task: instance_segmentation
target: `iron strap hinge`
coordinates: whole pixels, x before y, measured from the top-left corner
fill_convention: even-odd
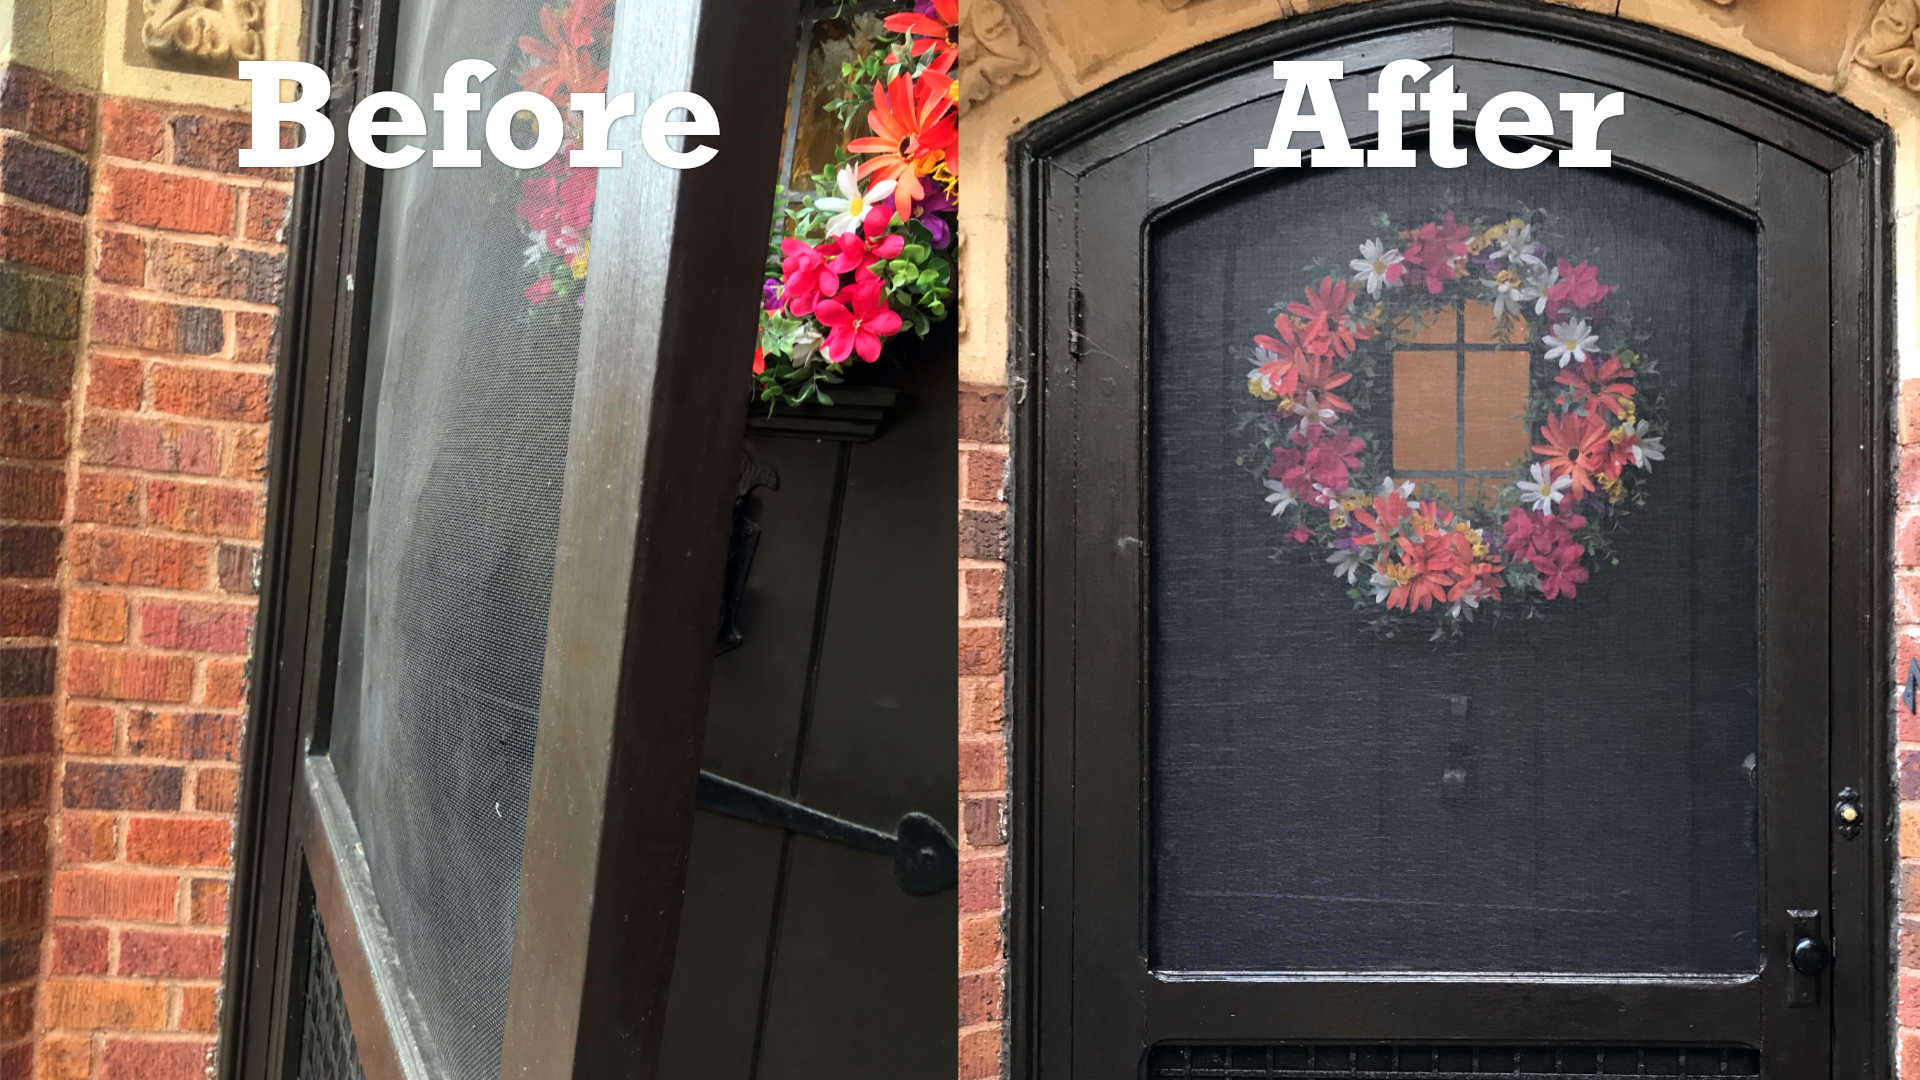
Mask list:
[[[932,896],[953,888],[957,885],[957,844],[935,818],[915,811],[902,816],[893,835],[703,770],[699,775],[696,806],[710,812],[811,837],[845,847],[891,857],[900,887],[913,896]]]

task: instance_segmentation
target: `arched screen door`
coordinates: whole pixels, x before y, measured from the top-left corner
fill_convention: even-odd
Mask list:
[[[1327,46],[1303,47],[1311,27],[1237,43],[1159,76],[1153,104],[1109,121],[1097,101],[1031,135],[1026,209],[1042,260],[1030,275],[1040,389],[1024,416],[1030,527],[1022,567],[1036,617],[1024,667],[1035,722],[1027,822],[1027,1061],[1044,1077],[1857,1076],[1880,1049],[1878,858],[1886,817],[1873,685],[1873,510],[1872,157],[1845,135],[1647,60],[1566,44],[1591,25],[1550,15],[1555,40],[1456,14],[1326,22]],[[1269,61],[1291,55],[1347,62],[1338,97],[1356,129],[1378,64],[1402,54],[1452,68],[1473,109],[1497,91],[1627,93],[1626,114],[1603,129],[1614,168],[1503,170],[1487,163],[1392,170],[1254,170],[1278,100]]]

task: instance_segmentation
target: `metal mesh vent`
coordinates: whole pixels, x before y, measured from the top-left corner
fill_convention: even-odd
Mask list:
[[[313,907],[310,917],[310,944],[304,1012],[301,1022],[301,1044],[299,1080],[365,1080],[358,1058],[355,1041],[341,988],[318,910]]]
[[[1336,1045],[1292,1044],[1254,1047],[1156,1047],[1148,1056],[1147,1080],[1315,1080],[1463,1080],[1467,1078],[1504,1077],[1519,1080],[1653,1076],[1692,1078],[1760,1075],[1758,1052],[1743,1047],[1603,1047]]]

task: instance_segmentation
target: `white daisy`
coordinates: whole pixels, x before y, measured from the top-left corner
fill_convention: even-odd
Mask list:
[[[1537,293],[1532,285],[1512,271],[1503,271],[1495,276],[1495,294],[1494,313],[1496,322],[1500,322],[1511,316],[1519,316],[1528,302],[1537,299]]]
[[[1597,337],[1585,320],[1577,319],[1569,323],[1554,325],[1550,334],[1543,336],[1542,341],[1549,347],[1545,359],[1556,361],[1562,369],[1570,363],[1584,362],[1588,357],[1588,350],[1597,347]]]
[[[1376,570],[1371,576],[1369,584],[1373,591],[1373,598],[1375,603],[1384,603],[1389,595],[1396,586],[1396,582],[1390,577]]]
[[[1657,436],[1648,436],[1649,425],[1648,421],[1640,420],[1629,428],[1629,433],[1634,439],[1631,451],[1636,466],[1651,471],[1651,462],[1664,461],[1664,447],[1662,438]]]
[[[1335,549],[1325,560],[1331,566],[1336,577],[1343,578],[1350,585],[1355,584],[1360,571],[1365,565],[1365,560],[1361,552],[1356,548]]]
[[[1553,476],[1544,464],[1535,462],[1530,468],[1532,479],[1518,481],[1516,485],[1531,509],[1540,512],[1551,512],[1556,504],[1563,500],[1573,480],[1569,475]]]
[[[1470,618],[1469,610],[1477,610],[1481,600],[1492,595],[1493,586],[1485,580],[1478,580],[1468,587],[1461,597],[1452,603],[1448,612],[1450,616],[1457,619],[1465,617]]]
[[[894,180],[886,180],[874,185],[864,193],[860,191],[854,168],[848,165],[839,171],[836,184],[839,195],[815,199],[815,208],[834,214],[827,222],[827,236],[837,236],[860,227],[873,204],[891,195],[897,185]]]
[[[528,235],[530,243],[523,253],[525,257],[524,267],[531,267],[540,259],[547,249],[545,231],[538,229],[529,229]]]
[[[1278,517],[1288,509],[1295,505],[1296,501],[1291,491],[1281,481],[1269,478],[1263,481],[1265,486],[1270,492],[1265,501],[1272,507],[1272,516]]]
[[[1391,476],[1383,477],[1378,494],[1382,498],[1390,496],[1397,490],[1400,495],[1410,499],[1416,488],[1415,481],[1405,481],[1396,485]],[[1417,503],[1409,503],[1413,506],[1417,506]]]
[[[1398,284],[1405,269],[1401,266],[1404,256],[1396,249],[1386,249],[1379,239],[1372,239],[1360,244],[1360,258],[1350,260],[1350,268],[1354,270],[1354,281],[1364,284],[1371,297],[1378,297],[1385,286]]]
[[[1532,285],[1537,290],[1538,296],[1535,305],[1535,314],[1540,315],[1544,314],[1549,302],[1548,293],[1551,287],[1557,283],[1559,275],[1558,266],[1547,268],[1545,273],[1537,276]]]

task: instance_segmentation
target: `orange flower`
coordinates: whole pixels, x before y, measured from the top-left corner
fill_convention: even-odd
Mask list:
[[[1572,482],[1569,495],[1576,500],[1595,490],[1594,473],[1603,470],[1608,457],[1609,432],[1606,423],[1596,415],[1583,416],[1574,412],[1550,415],[1540,433],[1546,443],[1533,445],[1532,449],[1543,456],[1553,476],[1568,476]]]
[[[895,206],[903,219],[911,216],[914,201],[926,197],[921,178],[945,164],[951,172],[957,133],[953,100],[948,90],[952,80],[929,70],[916,80],[900,75],[884,86],[875,83],[874,108],[867,117],[873,135],[853,140],[846,145],[850,152],[876,155],[860,166],[859,175],[862,179],[872,176],[895,180]]]
[[[587,51],[605,26],[604,15],[606,0],[574,0],[563,19],[552,5],[542,6],[539,20],[548,40],[543,42],[524,34],[518,40],[519,47],[526,54],[543,62],[522,74],[519,80],[521,87],[558,100],[562,88],[571,93],[599,93],[607,90],[608,71],[597,68]]]
[[[907,35],[911,41],[910,55],[919,56],[932,49],[937,60],[945,60],[950,68],[952,62],[949,58],[957,54],[959,14],[959,0],[930,0],[931,12],[923,14],[917,11],[899,13],[886,18],[883,24],[887,30]]]

